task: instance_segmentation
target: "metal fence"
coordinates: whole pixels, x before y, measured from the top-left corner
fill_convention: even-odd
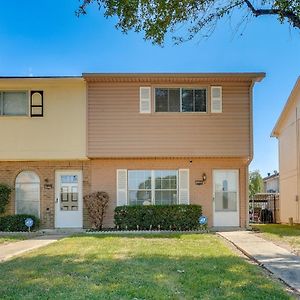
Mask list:
[[[277,193],[260,193],[253,196],[253,197],[249,199],[249,219],[250,223],[278,223],[280,222],[279,217],[279,194]]]

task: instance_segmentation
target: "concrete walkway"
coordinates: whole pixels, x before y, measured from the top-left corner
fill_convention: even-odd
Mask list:
[[[9,244],[0,245],[0,262],[6,261],[12,258],[13,257],[30,251],[50,244],[62,238],[68,236],[66,235],[52,235],[50,236],[40,236],[26,240],[21,241],[17,242],[7,243]]]
[[[291,287],[298,291],[300,294],[300,257],[295,255],[289,251],[276,245],[273,243],[257,236],[253,232],[247,231],[235,231],[231,232],[219,232],[218,234],[226,239],[232,243],[245,254],[255,260],[262,265],[271,272],[278,278],[282,280]]]

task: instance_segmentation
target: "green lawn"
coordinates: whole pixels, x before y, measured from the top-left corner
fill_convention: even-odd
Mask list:
[[[260,231],[263,235],[266,238],[271,240],[275,242],[285,243],[290,246],[293,250],[299,254],[300,254],[300,225],[296,225],[290,226],[291,225],[273,224],[261,224],[257,225],[252,225],[253,228]]]
[[[51,245],[10,261],[0,264],[0,299],[7,299],[140,299],[277,299],[292,299],[285,291],[282,285],[268,278],[259,267],[248,263],[234,253],[223,240],[213,234],[189,235],[171,234],[173,235],[121,236],[107,236],[85,235],[63,239]]]
[[[14,242],[27,239],[28,237],[29,236],[21,235],[0,235],[0,245],[6,243],[4,244]]]

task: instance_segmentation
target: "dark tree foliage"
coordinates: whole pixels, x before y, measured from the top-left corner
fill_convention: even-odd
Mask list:
[[[257,193],[259,193],[263,192],[263,185],[264,185],[262,176],[260,174],[259,170],[256,170],[249,173],[249,196],[252,197]]]
[[[9,201],[9,200],[12,190],[8,185],[4,184],[0,184],[0,214],[4,213],[5,211],[5,209]]]
[[[300,28],[300,0],[194,0],[90,0],[79,0],[80,5],[76,13],[78,16],[87,14],[87,8],[92,4],[96,4],[101,9],[103,9],[105,17],[117,17],[117,22],[116,27],[125,33],[131,30],[138,32],[144,32],[146,40],[150,40],[155,44],[163,45],[165,39],[166,33],[171,32],[173,35],[173,40],[177,43],[192,39],[199,33],[205,36],[211,33],[219,20],[227,16],[228,18],[235,10],[242,10],[244,14],[244,20],[251,16],[257,17],[269,15],[275,15],[282,24],[285,20],[293,27]],[[183,30],[182,34],[174,34]]]

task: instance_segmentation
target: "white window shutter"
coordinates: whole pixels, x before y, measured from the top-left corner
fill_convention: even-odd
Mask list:
[[[120,206],[127,205],[127,170],[125,169],[118,169],[117,172],[117,206]]]
[[[189,194],[189,169],[179,169],[179,204],[188,204],[190,203]]]
[[[211,89],[211,112],[214,113],[222,113],[222,87],[220,86],[212,86]]]
[[[140,87],[140,113],[151,113],[151,87]]]

